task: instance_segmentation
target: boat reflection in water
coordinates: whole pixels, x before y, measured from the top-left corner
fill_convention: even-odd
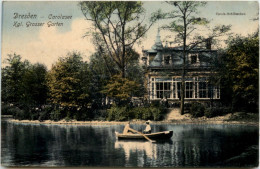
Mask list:
[[[144,158],[149,158],[149,161],[155,161],[157,158],[157,145],[148,141],[116,141],[115,144],[115,149],[123,149],[125,153],[126,166],[131,165],[132,165],[132,161],[133,159],[136,159],[137,165],[138,167],[144,166],[145,162],[144,163]],[[130,161],[130,157],[131,155],[131,160]],[[132,157],[135,156],[136,154],[136,157]]]
[[[134,164],[139,167],[150,166],[158,166],[160,159],[158,158],[160,153],[159,151],[158,153],[158,148],[162,146],[162,143],[164,146],[168,146],[172,144],[172,142],[171,140],[165,141],[159,141],[155,143],[152,143],[148,141],[139,141],[117,140],[115,143],[115,149],[123,149],[125,153],[125,159],[126,161],[125,166],[133,166],[133,164]]]

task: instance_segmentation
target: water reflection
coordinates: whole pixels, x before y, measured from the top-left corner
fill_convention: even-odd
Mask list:
[[[118,141],[115,137],[115,131],[122,132],[124,127],[123,125],[89,126],[50,125],[34,124],[21,124],[2,121],[1,128],[2,142],[2,159],[1,163],[5,166],[42,166],[46,167],[53,166],[86,166],[133,167],[204,167],[233,166],[237,167],[254,166],[258,164],[258,127],[224,125],[152,125],[152,131],[173,130],[173,136],[170,140],[161,142],[151,143],[147,141]],[[133,128],[140,131],[143,129],[143,125],[132,125]]]
[[[157,149],[156,144],[151,143],[146,141],[133,141],[135,142],[127,141],[116,141],[115,144],[115,149],[121,148],[123,149],[125,153],[126,165],[130,165],[129,163],[130,159],[130,155],[134,153],[138,154],[139,157],[142,157],[140,158],[138,158],[138,162],[140,162],[140,163],[136,165],[141,166],[145,165],[144,164],[143,157],[146,156],[146,157],[151,159],[152,160],[156,160],[157,158]]]

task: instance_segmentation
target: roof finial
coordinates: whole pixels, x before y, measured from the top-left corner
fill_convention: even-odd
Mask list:
[[[152,47],[152,49],[156,50],[162,48],[163,47],[160,37],[160,29],[158,26],[158,31],[156,36],[155,43]]]
[[[158,30],[155,43],[161,43],[160,36],[160,28],[158,26]]]

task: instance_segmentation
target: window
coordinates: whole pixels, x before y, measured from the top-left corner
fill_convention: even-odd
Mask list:
[[[186,77],[185,80],[185,86],[184,97],[188,99],[194,98],[201,99],[211,99],[209,98],[215,99],[219,99],[220,97],[220,89],[218,85],[216,86],[208,83],[208,78],[206,77]],[[150,98],[153,99],[160,99],[167,98],[180,99],[181,97],[181,91],[182,81],[181,83],[182,78],[178,77],[173,78],[165,77],[162,77],[158,78],[152,78],[151,81],[152,79],[150,86]]]
[[[214,97],[215,99],[219,99],[220,97],[220,89],[219,85],[217,86],[215,86],[214,89]]]
[[[179,100],[181,97],[181,82],[177,82],[177,93]]]
[[[197,63],[197,55],[191,55],[191,64],[193,64]]]
[[[165,59],[165,65],[169,65],[170,57],[171,56],[166,56]]]
[[[171,88],[171,83],[169,82],[157,82],[156,85],[156,92],[157,98],[170,98]]]
[[[152,83],[152,92],[151,90],[152,99],[154,99],[154,83]]]
[[[185,82],[185,98],[193,98],[193,82]]]
[[[206,82],[199,82],[199,98],[207,98],[207,86]]]
[[[195,91],[194,89],[194,94],[195,94],[194,98],[198,98],[198,86],[197,77],[195,80],[194,87]]]
[[[171,88],[171,83],[167,82],[165,82],[164,85],[164,98],[170,98]]]
[[[214,89],[213,85],[209,84],[208,85],[208,98],[209,98],[213,99],[214,95],[213,96]]]
[[[163,98],[163,82],[157,82],[156,85],[156,94],[157,98]]]
[[[172,92],[173,96],[172,94],[173,98],[176,98],[176,89],[175,84],[177,83],[173,82],[172,88]]]

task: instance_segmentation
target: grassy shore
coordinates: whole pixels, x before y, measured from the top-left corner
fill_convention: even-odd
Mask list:
[[[239,112],[232,114],[228,114],[224,116],[219,116],[212,118],[205,118],[207,117],[193,118],[191,117],[186,115],[185,118],[178,118],[170,120],[156,121],[151,121],[151,124],[233,124],[254,125],[259,125],[259,119],[258,114],[246,113]],[[78,121],[74,120],[68,121],[63,120],[57,121],[46,120],[41,122],[37,120],[21,120],[11,119],[12,122],[23,123],[45,124],[64,125],[122,125],[126,124],[126,121]],[[131,120],[132,125],[133,124],[143,124],[146,122],[143,120]]]

